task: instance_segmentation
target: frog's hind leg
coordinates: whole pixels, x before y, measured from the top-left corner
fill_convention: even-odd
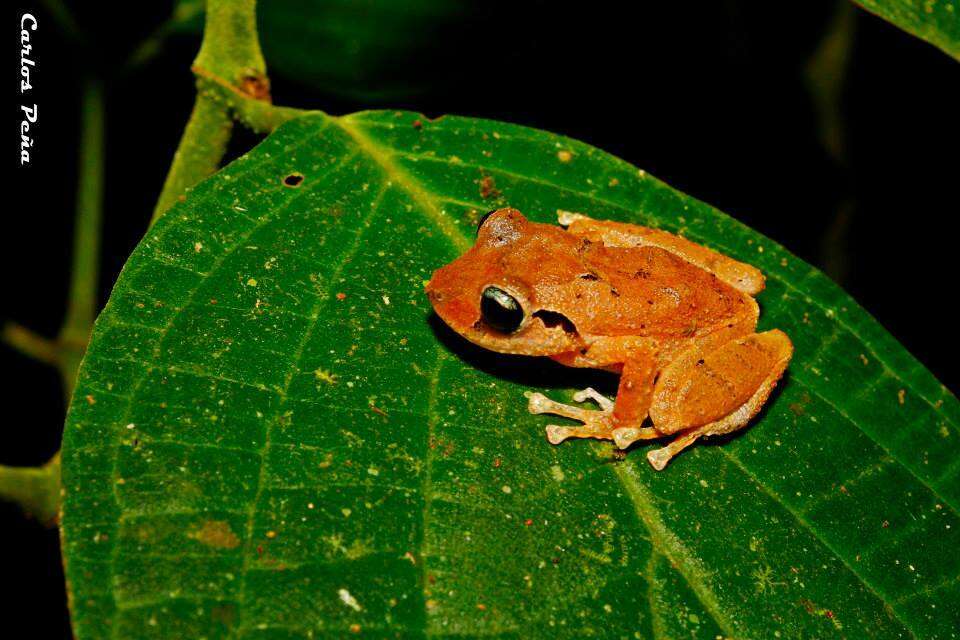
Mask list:
[[[656,385],[650,415],[657,430],[664,434],[679,434],[670,444],[646,455],[654,469],[662,470],[671,458],[701,437],[730,433],[743,427],[759,412],[783,373],[792,355],[792,343],[782,331],[774,330],[733,340],[706,354],[694,352],[684,355],[665,369]]]
[[[654,468],[659,471],[664,469],[671,459],[702,436],[720,435],[733,432],[745,426],[749,421],[761,408],[777,381],[775,377],[770,383],[760,387],[750,400],[731,414],[720,420],[701,426],[692,428],[679,434],[665,447],[648,452],[647,459]]]

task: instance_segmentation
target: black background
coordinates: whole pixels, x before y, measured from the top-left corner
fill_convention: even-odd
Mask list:
[[[377,71],[381,77],[414,78],[426,88],[418,94],[379,102],[351,99],[273,74],[274,102],[341,113],[377,106],[412,108],[433,116],[448,112],[502,119],[563,133],[608,150],[692,195],[718,206],[828,272],[952,390],[959,388],[955,331],[957,186],[960,181],[960,62],[860,10],[855,10],[852,51],[840,103],[845,144],[842,155],[831,154],[820,141],[818,116],[804,80],[804,69],[839,5],[815,1],[780,6],[759,2],[656,3],[657,7],[595,0],[589,3],[483,2],[465,25],[438,33],[416,57],[393,59]],[[134,46],[169,14],[167,3],[125,8],[121,21],[112,3],[86,3],[76,16],[93,44],[83,51],[70,44],[43,9],[24,5],[6,12],[11,95],[6,122],[6,168],[0,321],[12,319],[49,336],[56,333],[63,315],[69,266],[76,173],[79,77],[90,68],[108,77],[106,195],[101,302],[145,227],[194,97],[190,65],[199,39],[175,36],[158,59],[131,75],[117,76],[116,69]],[[56,534],[0,503],[0,538],[7,595],[0,599],[0,621],[28,624],[33,638],[69,637]],[[0,346],[0,406],[4,411],[0,464],[41,464],[57,449],[65,409],[56,372]],[[36,87],[29,99],[40,106],[31,167],[19,167],[19,16],[31,9],[41,22],[33,37]],[[233,145],[232,154],[241,153],[257,140],[245,133]]]

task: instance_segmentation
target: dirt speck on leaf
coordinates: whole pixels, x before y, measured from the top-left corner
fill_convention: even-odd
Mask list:
[[[220,549],[233,549],[239,546],[240,540],[226,521],[214,520],[206,520],[199,528],[187,533],[187,537],[197,541],[209,547]]]
[[[500,192],[496,187],[494,179],[490,176],[483,176],[480,181],[480,196],[484,199],[495,198],[500,196]]]

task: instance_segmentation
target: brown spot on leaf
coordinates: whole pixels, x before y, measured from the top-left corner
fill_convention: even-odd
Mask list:
[[[240,545],[240,540],[226,521],[214,520],[206,520],[199,528],[187,533],[187,537],[197,541],[209,547],[220,549],[234,549]]]
[[[788,405],[789,410],[797,417],[802,417],[806,412],[806,407],[812,399],[808,393],[804,392],[799,401]]]
[[[496,187],[494,179],[490,176],[483,176],[480,181],[480,196],[485,199],[499,197],[501,192]]]
[[[236,620],[236,607],[232,604],[225,604],[212,607],[210,613],[212,619],[217,622],[228,628],[232,627]]]

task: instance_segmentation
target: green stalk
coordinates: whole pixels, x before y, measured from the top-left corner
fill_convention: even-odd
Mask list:
[[[11,467],[0,465],[0,499],[13,502],[20,505],[23,510],[45,524],[53,524],[57,519],[60,500],[60,457],[58,453],[46,464],[41,467]]]
[[[81,133],[79,149],[77,198],[71,278],[66,316],[59,337],[61,355],[59,364],[68,400],[90,335],[98,307],[99,266],[104,184],[104,149],[105,121],[103,87],[98,80],[90,79],[85,82],[81,99]]]
[[[228,101],[218,99],[215,91],[205,90],[205,83],[211,82],[252,99],[269,103],[269,84],[256,30],[255,0],[207,0],[203,40],[194,64],[194,71],[198,77],[198,93],[192,113],[180,142],[152,217],[153,223],[194,185],[217,170],[225,152],[232,132],[231,108]]]
[[[192,113],[183,134],[153,213],[151,223],[155,221],[172,206],[191,187],[217,170],[225,152],[231,136],[232,128],[232,121],[225,107],[217,101],[198,93]]]

